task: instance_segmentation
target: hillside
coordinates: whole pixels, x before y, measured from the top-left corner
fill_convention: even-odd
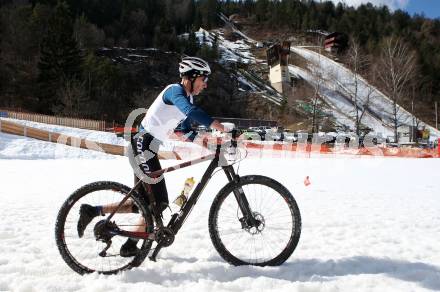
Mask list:
[[[215,38],[218,43],[218,60],[209,62],[213,72],[208,84],[208,88],[195,98],[195,102],[211,115],[224,117],[279,120],[282,124],[284,120],[296,120],[305,118],[304,113],[294,108],[283,108],[284,97],[271,87],[258,71],[264,72],[269,68],[264,65],[264,61],[257,59],[253,52],[255,44],[244,39],[230,38],[230,31],[226,28],[221,28],[208,31],[201,28],[195,34],[199,46],[205,46],[211,48]],[[117,66],[130,77],[131,82],[139,89],[132,106],[139,107],[147,107],[167,84],[178,82],[177,70],[181,55],[173,52],[167,52],[154,48],[142,49],[116,48],[99,48],[95,53],[99,58],[110,61]],[[182,39],[188,38],[188,34],[181,34]],[[286,118],[287,114],[292,115],[292,119]]]
[[[319,94],[319,101],[314,100],[316,86],[307,73],[320,71],[311,58],[312,51],[306,53],[303,46],[316,46],[325,31],[342,31],[358,40],[364,53],[373,60],[380,56],[380,49],[389,37],[396,37],[404,41],[414,53],[417,66],[417,77],[411,79],[412,90],[407,89],[399,106],[401,123],[435,125],[434,105],[438,98],[440,21],[417,15],[412,17],[404,12],[367,4],[354,8],[340,3],[308,1],[240,1],[194,0],[166,1],[152,0],[147,2],[131,0],[101,3],[74,1],[59,2],[38,1],[1,1],[0,6],[0,106],[34,112],[115,121],[121,123],[134,108],[147,106],[167,84],[178,81],[177,64],[182,55],[196,55],[209,60],[214,72],[208,88],[196,102],[212,115],[217,116],[277,120],[280,124],[293,130],[314,131],[353,131],[353,110],[366,110],[361,132],[373,131],[388,136],[390,120],[388,102],[383,98],[384,88],[371,76],[364,76],[368,88],[375,84],[378,100],[366,107],[363,97],[360,103],[351,101],[353,94],[352,80],[339,80],[336,85],[327,73],[326,90]],[[265,49],[272,43],[287,39],[298,49],[291,59],[294,93],[284,98],[268,85]],[[229,22],[229,15],[235,20],[235,26]],[[343,56],[337,56],[338,62],[344,62]],[[410,111],[416,115],[416,119],[406,113]]]
[[[332,125],[327,130],[333,130],[354,131],[355,118],[354,113],[356,109],[363,110],[365,105],[365,112],[362,122],[363,127],[371,130],[373,134],[385,137],[393,136],[392,119],[392,100],[364,78],[357,78],[358,86],[354,87],[355,76],[353,72],[342,64],[334,61],[326,55],[314,51],[298,44],[307,44],[307,40],[298,35],[285,33],[269,35],[265,30],[259,34],[252,28],[252,24],[244,21],[240,21],[243,31],[239,30],[236,25],[228,20],[225,16],[221,16],[227,28],[232,31],[237,42],[248,42],[248,49],[244,50],[245,54],[259,54],[260,57],[251,62],[255,65],[250,71],[261,72],[258,82],[267,82],[268,68],[261,49],[256,48],[258,42],[263,43],[272,42],[278,40],[288,39],[292,40],[291,54],[292,64],[289,68],[292,77],[304,81],[309,86],[309,92],[305,91],[299,96],[286,96],[287,108],[299,109],[312,104],[310,88],[317,87],[316,73],[322,77],[322,90],[320,97],[322,104],[320,110],[324,111],[326,116],[330,118]],[[399,124],[404,125],[412,125],[416,119],[421,127],[427,127],[431,133],[431,139],[434,140],[440,136],[440,132],[432,126],[421,121],[419,117],[415,117],[402,106],[398,106]],[[302,122],[303,130],[307,130],[310,126],[310,115],[305,115]],[[358,105],[353,103],[354,90],[358,90]],[[246,36],[246,29],[250,30],[252,37]],[[248,78],[246,82],[252,82],[252,78]],[[258,39],[259,35],[263,38]],[[300,59],[305,62],[297,61]]]

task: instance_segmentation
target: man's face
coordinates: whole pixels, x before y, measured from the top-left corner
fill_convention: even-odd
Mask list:
[[[200,76],[196,78],[193,85],[193,90],[192,94],[194,95],[198,95],[199,94],[206,88],[207,88],[207,83],[208,77],[202,76]]]

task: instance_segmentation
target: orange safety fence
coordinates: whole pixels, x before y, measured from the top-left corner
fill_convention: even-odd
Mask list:
[[[243,141],[243,144],[246,148],[251,149],[287,151],[328,154],[336,154],[363,155],[393,157],[423,158],[440,158],[440,149],[405,148],[393,147],[363,147],[356,149],[345,147],[338,147],[334,148],[327,145],[299,144],[301,145],[293,144],[283,144],[279,143],[267,144],[259,144],[252,142]]]

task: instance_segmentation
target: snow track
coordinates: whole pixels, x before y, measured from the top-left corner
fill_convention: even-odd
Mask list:
[[[308,158],[290,153],[280,157],[250,158],[241,162],[240,175],[259,174],[275,178],[291,191],[298,203],[302,215],[303,227],[298,247],[286,263],[279,267],[234,267],[224,262],[212,246],[207,225],[209,208],[214,196],[227,181],[222,172],[214,175],[173,245],[160,253],[156,263],[146,261],[138,268],[113,276],[88,275],[82,277],[73,272],[62,260],[55,245],[54,236],[55,219],[59,208],[68,195],[84,184],[100,180],[113,180],[131,186],[133,178],[127,158],[106,155],[104,160],[83,149],[62,148],[57,160],[46,154],[48,142],[32,143],[31,139],[0,133],[0,175],[1,179],[0,200],[0,291],[265,291],[440,291],[440,200],[439,196],[440,178],[438,159],[408,159],[396,158],[312,156]],[[166,180],[171,201],[179,193],[186,178],[192,176],[199,181],[208,164],[203,164],[166,174]],[[311,186],[305,187],[303,183],[305,176],[310,176]],[[163,166],[174,165],[177,161],[165,160]],[[12,158],[22,156],[21,151],[26,151],[26,160]]]

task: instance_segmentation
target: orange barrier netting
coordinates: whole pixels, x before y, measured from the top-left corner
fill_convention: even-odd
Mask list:
[[[252,149],[268,150],[289,151],[311,153],[332,154],[365,155],[376,156],[397,157],[420,158],[440,158],[440,149],[428,149],[388,147],[364,147],[357,149],[341,147],[332,148],[326,145],[322,145],[302,144],[304,145],[275,143],[273,144],[258,144],[251,142],[247,142],[243,141],[243,145],[247,148]]]
[[[440,156],[437,149],[423,149],[405,148],[375,147],[354,149],[352,148],[339,147],[333,148],[326,145],[320,145],[302,144],[298,145],[294,144],[271,143],[259,144],[252,142],[242,141],[241,146],[248,150],[249,150],[248,157],[254,157],[261,158],[265,157],[270,158],[299,158],[311,155],[321,154],[331,156],[347,155],[356,156],[398,157],[415,158],[439,158]],[[183,159],[186,159],[208,154],[210,151],[206,149],[181,146],[175,146],[173,150],[181,155]]]

